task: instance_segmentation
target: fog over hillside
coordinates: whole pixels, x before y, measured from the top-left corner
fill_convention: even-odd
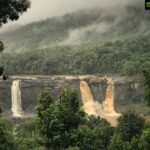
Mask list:
[[[61,0],[30,0],[32,4],[30,9],[25,13],[24,13],[18,21],[12,23],[11,21],[10,24],[25,24],[30,23],[34,21],[38,21],[46,19],[52,17],[57,16],[61,16],[67,13],[81,9],[96,8],[102,9],[101,8],[109,9],[113,7],[114,7],[117,9],[119,9],[120,7],[121,10],[128,5],[139,5],[136,3],[140,3],[141,7],[142,5],[144,6],[143,0],[106,0],[108,1],[100,0]]]
[[[150,28],[150,10],[144,10],[149,8],[149,4],[143,0],[0,0],[0,104],[0,150],[150,150]],[[9,21],[17,19],[16,21]]]
[[[149,34],[148,27],[149,29],[149,22],[150,14],[144,10],[144,3],[140,0],[130,0],[125,1],[121,0],[116,0],[107,2],[94,0],[92,7],[93,8],[89,8],[89,4],[92,2],[88,0],[85,6],[84,4],[85,9],[78,10],[58,17],[54,17],[41,21],[31,23],[27,25],[23,25],[22,27],[18,26],[11,28],[6,32],[0,33],[0,39],[2,39],[7,46],[7,51],[17,51],[33,49],[40,49],[52,47],[56,46],[73,45],[79,45],[95,43],[101,42],[102,43],[108,41],[114,41],[122,39],[122,40],[134,37],[134,36],[145,35]],[[63,5],[67,4],[67,2],[64,4]]]
[[[149,28],[150,24],[150,11],[144,11],[144,1],[140,0],[116,0],[110,1],[94,0],[92,4],[90,0],[87,1],[86,5],[81,5],[85,7],[79,7],[79,0],[77,0],[75,10],[73,7],[73,3],[75,6],[75,1],[71,0],[72,7],[67,5],[67,3],[61,4],[70,8],[68,12],[60,13],[59,15],[55,13],[53,17],[47,18],[48,16],[44,15],[44,17],[35,22],[36,14],[28,25],[26,20],[22,26],[13,24],[12,28],[0,33],[0,39],[5,43],[5,51],[0,56],[0,62],[8,74],[108,74],[133,75],[142,74],[143,69],[150,68],[150,32]],[[31,6],[30,11],[33,10]],[[41,10],[43,7],[41,4]],[[58,13],[61,10],[57,10]],[[34,3],[31,5],[35,6]],[[29,11],[26,15],[28,16]],[[45,7],[45,12],[47,11]]]

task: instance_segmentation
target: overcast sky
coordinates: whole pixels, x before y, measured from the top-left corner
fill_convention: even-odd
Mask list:
[[[12,23],[12,22],[8,24],[3,26],[3,27],[8,26],[12,24],[26,24],[30,23],[34,21],[45,20],[43,19],[49,18],[55,16],[60,16],[66,13],[74,11],[80,9],[98,7],[103,7],[108,8],[114,6],[121,7],[125,5],[131,3],[129,4],[134,3],[138,1],[143,1],[143,5],[144,4],[144,0],[30,0],[31,2],[31,8],[21,16],[19,20]]]
[[[24,24],[29,23],[34,21],[38,21],[42,19],[42,20],[48,18],[55,16],[59,16],[69,12],[76,11],[74,10],[81,9],[91,7],[95,7],[97,3],[99,6],[101,2],[99,1],[105,1],[103,0],[30,0],[31,2],[31,7],[28,11],[24,13],[16,23],[20,24]]]

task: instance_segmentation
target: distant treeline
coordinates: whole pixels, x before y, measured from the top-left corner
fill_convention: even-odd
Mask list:
[[[99,44],[93,44],[78,46],[61,46],[45,49],[34,49],[23,53],[3,53],[0,57],[0,63],[5,69],[8,74],[111,74],[130,75],[134,75],[141,74],[143,70],[150,68],[150,39],[148,35],[144,37],[137,37],[133,39],[130,39],[122,41],[110,42],[106,42],[103,45]]]

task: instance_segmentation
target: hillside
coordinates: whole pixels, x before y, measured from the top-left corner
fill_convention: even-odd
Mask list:
[[[29,24],[7,32],[0,33],[0,38],[6,44],[6,49],[4,54],[0,56],[0,62],[9,74],[79,74],[92,73],[130,75],[141,74],[143,69],[150,68],[150,32],[149,28],[150,22],[150,14],[142,9],[138,4],[137,6],[128,6],[122,9],[94,9],[80,10],[63,16],[51,18],[46,20]]]
[[[107,9],[95,9],[79,10],[79,11],[64,15],[65,16],[51,18],[43,21],[37,22],[32,23],[18,28],[13,31],[13,29],[0,35],[0,39],[6,43],[7,47],[7,51],[17,51],[35,49],[40,49],[63,45],[78,45],[96,43],[107,41],[112,41],[128,39],[137,36],[149,35],[150,15],[148,12],[146,12],[138,6],[129,6],[121,10]]]

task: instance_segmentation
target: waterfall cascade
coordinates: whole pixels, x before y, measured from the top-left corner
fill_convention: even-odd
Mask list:
[[[93,114],[97,116],[99,115],[102,109],[102,107],[98,102],[94,101],[94,99],[90,88],[87,82],[85,81],[81,81],[80,84],[80,89],[81,93],[84,106],[84,110],[87,114],[91,115]]]
[[[94,100],[91,90],[87,82],[81,80],[80,85],[80,89],[82,97],[82,100],[84,105],[84,109],[87,114],[92,115],[100,116],[108,121],[113,125],[116,125],[117,123],[117,118],[121,115],[117,113],[114,108],[114,84],[112,79],[107,79],[107,81],[106,96],[104,101],[101,105],[99,102]]]
[[[23,113],[22,108],[21,94],[20,87],[20,80],[16,80],[14,81],[13,82],[11,91],[12,99],[12,110],[11,108],[14,117],[21,117],[22,115],[22,111]]]
[[[106,95],[105,99],[103,103],[103,108],[106,113],[116,113],[114,107],[114,84],[112,78],[108,78],[107,81]]]

